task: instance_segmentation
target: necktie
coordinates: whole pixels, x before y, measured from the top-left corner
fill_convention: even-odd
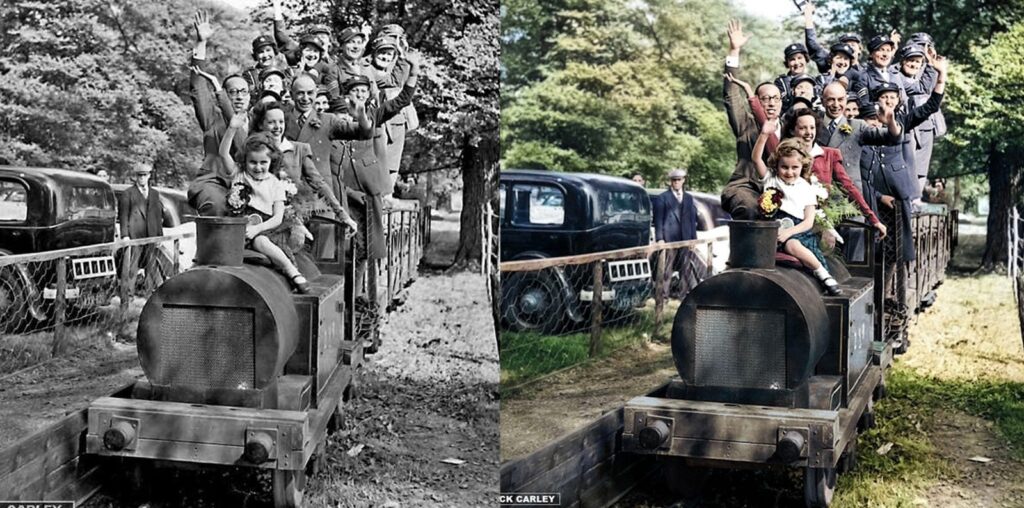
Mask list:
[[[829,125],[828,129],[830,137],[834,134],[838,121],[839,120],[833,120]]]

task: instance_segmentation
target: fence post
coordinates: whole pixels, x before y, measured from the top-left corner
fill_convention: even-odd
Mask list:
[[[169,277],[178,274],[180,271],[180,261],[179,257],[180,247],[180,238],[175,238],[173,242],[172,263],[172,273],[167,275]]]
[[[122,325],[128,322],[128,311],[131,295],[131,286],[134,286],[133,281],[131,265],[132,265],[132,247],[126,245],[122,250],[122,261],[119,293],[120,299],[120,316]]]
[[[603,283],[603,265],[605,261],[602,259],[594,264],[593,273],[592,323],[589,350],[589,357],[594,358],[600,354],[601,346],[602,303]]]
[[[62,354],[66,347],[66,329],[65,325],[66,303],[67,275],[66,271],[69,258],[65,257],[57,259],[56,274],[56,291],[54,311],[55,326],[51,351],[51,356],[56,357]]]
[[[664,278],[665,274],[666,252],[665,248],[658,251],[657,263],[657,267],[655,271],[655,322],[653,338],[661,339],[661,329],[664,312],[665,298],[666,300]]]

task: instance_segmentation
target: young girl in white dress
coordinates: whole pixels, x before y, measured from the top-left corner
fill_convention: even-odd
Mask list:
[[[819,247],[819,238],[812,230],[814,225],[817,197],[809,182],[811,159],[799,140],[791,138],[783,141],[769,158],[767,166],[763,161],[762,156],[769,136],[776,132],[776,121],[766,121],[753,149],[752,158],[762,180],[765,189],[774,188],[782,191],[782,201],[776,216],[783,224],[778,233],[778,249],[796,258],[822,282],[830,295],[838,295],[840,291],[837,283],[828,271],[827,264]]]
[[[283,224],[286,195],[286,185],[275,176],[281,161],[282,155],[275,140],[267,133],[256,133],[247,137],[237,163],[226,153],[230,146],[230,135],[224,135],[228,142],[221,145],[221,153],[225,166],[235,177],[228,203],[229,209],[244,205],[244,215],[258,215],[261,221],[252,221],[246,228],[245,234],[247,246],[267,256],[277,269],[289,277],[296,290],[303,293],[308,292],[308,282],[296,266],[287,248],[290,227]],[[251,188],[247,201],[242,197],[240,202],[231,202],[240,198],[233,190],[241,183]],[[241,164],[245,171],[239,173],[237,164]]]

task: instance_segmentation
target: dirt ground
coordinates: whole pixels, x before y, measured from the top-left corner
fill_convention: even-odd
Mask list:
[[[404,303],[389,315],[381,331],[382,349],[365,361],[357,397],[346,406],[343,429],[329,438],[326,466],[306,484],[308,507],[482,506],[494,503],[498,481],[498,364],[495,334],[482,273],[431,271],[423,272],[407,291]],[[67,356],[0,378],[0,446],[8,444],[125,385],[141,375],[134,344],[101,339]],[[150,498],[129,499],[118,489],[103,491],[87,503],[91,508],[154,507],[267,506],[267,475],[241,475],[236,471],[215,469],[202,471],[161,471],[160,482],[152,481]],[[435,214],[425,266],[450,266],[458,237],[458,214]]]
[[[981,380],[1024,382],[1024,353],[1009,279],[999,274],[975,276],[971,273],[982,237],[960,236],[964,247],[953,263],[958,267],[939,289],[936,305],[919,316],[912,326],[910,352],[897,360],[897,368],[939,380]],[[566,434],[633,397],[653,389],[676,374],[668,345],[652,344],[648,347],[624,350],[621,354],[543,379],[530,388],[502,401],[501,438],[502,461],[521,457]],[[992,422],[953,410],[938,410],[924,426],[938,459],[949,467],[930,481],[912,502],[913,506],[953,507],[1024,506],[1024,467]],[[629,495],[616,506],[802,506],[799,477],[787,478],[785,473],[772,477],[784,485],[753,488],[757,495],[718,495],[684,504],[663,492],[640,492]],[[763,484],[765,479],[750,471],[728,472],[716,471],[708,481],[709,490],[736,492],[735,485]],[[988,458],[988,462],[971,461],[972,456]],[[662,489],[657,482],[644,488]]]

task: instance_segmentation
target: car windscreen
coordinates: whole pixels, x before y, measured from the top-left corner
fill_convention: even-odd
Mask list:
[[[595,224],[649,223],[651,219],[650,208],[650,203],[642,191],[624,190],[603,190],[598,190],[598,211],[595,215]]]
[[[27,190],[24,184],[14,181],[0,180],[0,221],[7,222],[22,222],[26,220],[28,213]]]
[[[114,195],[111,190],[100,187],[73,186],[64,188],[64,207],[63,220],[73,220],[92,217],[101,218],[114,218],[116,214]]]

